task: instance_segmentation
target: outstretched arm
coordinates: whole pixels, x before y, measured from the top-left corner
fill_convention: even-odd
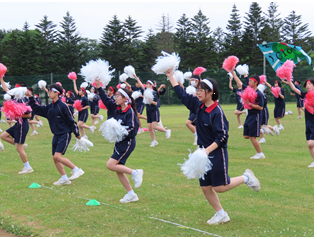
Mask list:
[[[3,89],[5,92],[9,91],[9,89],[7,85],[5,83],[3,79],[3,77],[1,77],[0,80],[1,81],[1,85]]]
[[[231,71],[230,71],[233,76],[233,77],[237,84],[238,88],[240,88],[244,85],[243,84],[242,82],[236,74],[233,68]]]
[[[130,84],[125,80],[123,82],[126,84],[129,90],[129,91],[133,92]]]
[[[78,91],[77,87],[76,82],[77,81],[73,80],[74,91],[76,94],[77,95],[78,95]]]
[[[232,91],[233,90],[232,83],[232,77],[229,77],[229,87]]]
[[[137,81],[141,86],[142,89],[145,90],[145,88],[143,84],[140,79],[135,75],[137,74],[133,74],[133,75]]]
[[[282,82],[290,86],[292,90],[296,93],[301,96],[301,91],[295,87],[293,83],[292,82],[288,82],[284,80],[282,80]]]
[[[264,81],[266,85],[270,88],[273,87],[266,81]]]

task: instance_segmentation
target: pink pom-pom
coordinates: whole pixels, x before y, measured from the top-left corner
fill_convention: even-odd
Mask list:
[[[0,64],[0,77],[2,78],[5,74],[7,70],[6,66],[1,63]]]
[[[96,82],[93,82],[91,85],[95,88],[97,88]],[[102,89],[104,86],[102,82],[101,82],[100,82]]]
[[[258,77],[260,78],[260,84],[264,84],[267,80],[266,75],[262,75]]]
[[[248,104],[245,102],[248,101],[253,104],[254,104],[257,97],[257,92],[254,90],[249,86],[246,86],[248,87],[239,94],[240,95],[245,109],[252,109],[252,107]]]
[[[80,100],[76,100],[73,105],[75,109],[79,112],[82,111],[82,105]]]
[[[293,81],[293,75],[292,77],[293,68],[296,67],[296,66],[292,60],[286,60],[286,62],[281,66],[277,69],[276,74],[280,79],[285,80],[285,79],[289,82]]]
[[[23,103],[18,103],[14,100],[8,100],[3,102],[3,106],[1,109],[2,113],[3,111],[5,116],[6,117],[12,120],[17,120],[20,122],[22,122],[22,117],[27,111],[31,112],[32,111],[31,107]]]
[[[275,98],[279,98],[279,94],[281,90],[280,87],[271,87],[271,91]]]
[[[66,103],[66,97],[62,96],[61,99],[62,102]]]
[[[102,109],[108,110],[106,106],[103,104],[102,100],[99,100],[98,104],[99,102],[99,108]]]
[[[224,60],[223,65],[222,67],[228,72],[229,72],[234,69],[235,69],[236,65],[239,61],[239,59],[235,56],[230,56]]]
[[[149,129],[147,128],[143,128],[144,131],[149,131]]]
[[[204,67],[198,66],[200,67],[196,67],[193,72],[193,75],[198,75],[199,76],[204,72],[206,72],[206,69]]]
[[[309,113],[314,114],[314,90],[311,90],[307,92],[306,96],[304,101],[305,107]]]
[[[59,82],[56,82],[56,84],[57,84],[61,86],[63,85]]]
[[[71,72],[68,74],[68,78],[72,80],[77,80],[77,76],[75,72]]]
[[[115,87],[118,89],[122,88],[121,87],[121,83],[120,83]]]

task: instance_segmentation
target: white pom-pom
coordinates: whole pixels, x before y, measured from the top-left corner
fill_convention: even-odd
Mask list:
[[[153,90],[149,88],[147,88],[144,92],[143,96],[144,94],[143,103],[146,104],[151,104],[151,101],[150,103],[149,99],[152,100],[154,99]]]
[[[4,82],[8,88],[9,90],[11,87],[10,82]],[[2,85],[0,84],[1,89],[2,87]]]
[[[27,93],[27,87],[16,87],[18,88],[14,88],[8,91],[7,94],[8,94],[15,97],[15,99],[23,99],[25,96],[26,91]]]
[[[46,81],[42,80],[39,80],[38,83],[38,87],[41,89],[43,89],[44,86],[45,88],[47,84]]]
[[[266,85],[264,84],[259,84],[257,88],[259,89],[257,90],[259,90],[263,93],[266,88]]]
[[[182,72],[178,70],[177,69],[174,73],[174,77],[177,82],[183,85],[184,83],[184,76],[183,72]]]
[[[128,77],[132,78],[136,78],[133,76],[135,73],[135,69],[132,65],[128,65],[130,66],[126,66],[124,69],[124,71],[128,76]]]
[[[192,72],[188,72],[184,73],[184,79],[189,80],[190,80],[190,79],[192,76]]]
[[[156,64],[150,68],[157,74],[165,74],[165,73],[168,69],[173,68],[173,72],[174,71],[179,68],[178,67],[180,62],[180,57],[174,52],[171,54],[165,53],[167,52],[162,51],[163,56],[159,56],[156,60]]]
[[[193,86],[191,85],[186,88],[186,92],[191,95],[196,96],[196,88]]]
[[[129,79],[129,77],[126,73],[122,73],[124,74],[121,74],[119,78],[120,82],[123,82],[127,80],[128,77]]]
[[[83,151],[85,152],[90,150],[89,147],[93,147],[94,146],[92,142],[87,139],[86,139],[82,137],[79,139],[77,139],[77,141],[75,145],[71,148],[72,150],[81,152]]]
[[[249,66],[246,64],[242,65],[238,65],[236,68],[236,70],[240,75],[249,74]]]
[[[181,171],[182,169],[184,175],[187,176],[187,179],[198,178],[196,177],[203,179],[204,181],[204,174],[211,170],[213,165],[209,159],[207,154],[204,149],[200,148],[193,153],[192,154],[190,150],[189,158],[187,161],[185,158],[185,163],[183,164],[179,164],[177,165],[181,165]]]
[[[12,97],[8,94],[4,94],[4,100],[10,100],[11,98]]]
[[[113,118],[111,118],[101,124],[99,131],[101,131],[101,135],[107,140],[110,142],[119,142],[123,140],[128,134],[128,132],[126,128],[128,128],[128,126],[122,126],[121,123],[122,121],[120,120],[118,121]]]
[[[126,88],[127,85],[123,83],[123,84],[120,85],[120,88],[124,89],[122,88]]]
[[[141,96],[143,94],[139,91],[134,91],[132,94],[132,96],[135,100]]]
[[[95,95],[95,93],[88,92],[88,93],[87,97],[89,101],[93,101],[93,99]]]
[[[82,88],[86,89],[88,87],[88,83],[87,82],[83,82],[80,86],[80,88]]]

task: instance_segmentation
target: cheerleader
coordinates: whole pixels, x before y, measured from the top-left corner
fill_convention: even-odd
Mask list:
[[[34,115],[34,117],[35,117],[37,121],[37,125],[35,126],[39,127],[43,127],[43,122],[40,120],[38,115]],[[37,103],[37,104],[41,106],[42,104],[41,100],[38,94],[34,94],[34,98]]]
[[[17,174],[26,174],[34,172],[33,168],[30,165],[26,155],[25,150],[27,146],[25,143],[26,136],[28,132],[29,128],[28,118],[30,118],[32,113],[27,111],[22,117],[21,120],[17,120],[14,125],[7,130],[1,134],[0,138],[4,141],[16,146],[16,150],[17,150],[22,161],[24,165],[23,169]],[[3,89],[5,92],[9,91],[9,90],[2,77],[0,77],[0,81]],[[23,82],[19,82],[14,86],[17,87],[26,87],[26,84]],[[18,99],[17,103],[22,103],[23,101]]]
[[[73,116],[74,114],[74,109],[73,105],[75,100],[76,100],[75,96],[72,91],[67,91],[66,94],[66,102],[65,102],[72,114]]]
[[[296,93],[290,93],[290,95],[296,96],[297,108],[299,117],[298,115],[297,119],[298,119],[302,118],[301,111],[301,110],[305,112],[304,106],[303,99],[301,99],[299,95]],[[300,81],[296,80],[294,85],[298,90],[302,91],[302,90],[300,86]]]
[[[229,80],[229,88],[234,92],[236,97],[237,107],[234,113],[237,117],[238,123],[239,123],[239,127],[237,128],[243,128],[243,124],[242,126],[240,115],[245,113],[244,108],[244,107],[241,102],[242,102],[241,99],[240,94],[242,91],[242,86],[237,88],[232,87],[232,78],[230,75]]]
[[[116,87],[113,86],[109,86],[108,91],[107,89],[107,94],[110,99],[110,102],[111,100],[112,104],[109,105],[113,106],[113,102],[114,104],[115,103],[115,99]],[[114,110],[114,109],[109,110],[108,106],[107,108],[108,109],[107,114],[107,119],[109,119],[115,116],[113,114]]]
[[[63,156],[66,152],[68,146],[71,140],[71,133],[73,132],[78,140],[80,137],[79,130],[71,112],[68,107],[65,103],[61,101],[61,96],[63,92],[63,88],[57,84],[52,84],[48,86],[48,95],[52,102],[52,103],[46,106],[39,106],[36,102],[30,91],[27,92],[27,96],[29,97],[29,101],[34,113],[41,116],[47,118],[51,131],[54,135],[52,142],[52,152],[53,158],[55,165],[61,176],[59,180],[52,184],[58,186],[63,185],[67,185],[71,184],[71,180],[73,180],[79,177],[84,174],[84,171],[76,166],[68,159]],[[69,179],[64,171],[64,166],[68,167],[72,169],[72,175]]]
[[[138,196],[133,190],[129,181],[126,174],[131,174],[136,189],[140,187],[142,183],[143,173],[143,169],[138,169],[134,170],[129,168],[125,166],[126,161],[135,148],[136,142],[135,137],[137,133],[139,125],[138,124],[138,120],[136,114],[135,101],[131,96],[131,92],[126,89],[119,89],[115,94],[115,101],[109,97],[102,88],[99,80],[95,80],[97,89],[100,97],[105,106],[108,108],[108,112],[111,111],[115,120],[121,120],[121,125],[127,126],[128,135],[121,141],[115,143],[113,154],[107,163],[107,168],[112,171],[116,172],[118,178],[121,183],[127,192],[127,193],[119,202],[124,203],[135,202],[139,200]]]
[[[74,91],[75,93],[78,97],[81,102],[82,108],[83,109],[79,112],[78,113],[78,126],[82,135],[84,135],[81,137],[88,139],[88,137],[85,132],[85,129],[89,129],[91,134],[95,133],[94,132],[94,127],[90,126],[89,126],[85,124],[88,118],[88,114],[89,102],[86,96],[86,91],[82,86],[78,91],[77,88],[76,82],[77,81],[73,80]]]
[[[103,121],[103,116],[99,114],[99,102],[100,98],[97,91],[96,91],[95,87],[92,87],[90,91],[92,95],[93,94],[94,94],[91,100],[90,101],[90,112],[92,120],[92,125],[96,130],[95,124],[99,123],[98,122],[97,119],[100,119],[100,121]]]
[[[314,161],[314,100],[314,96],[309,101],[307,98],[308,94],[310,96],[311,94],[314,95],[314,79],[308,79],[304,84],[304,86],[307,90],[309,92],[304,92],[295,87],[293,83],[282,80],[284,83],[289,85],[294,92],[300,96],[300,98],[304,100],[305,108],[305,117],[306,135],[306,139],[308,148],[311,155]],[[313,162],[307,167],[314,167],[314,162]]]
[[[157,106],[159,109],[161,105],[160,101],[160,97],[166,93],[166,88],[165,84],[161,84],[159,88],[157,90],[157,82],[155,81],[153,81],[154,85],[153,91],[154,89],[157,93],[158,95],[158,99]],[[162,123],[161,118],[160,116],[159,122],[156,124],[159,126],[165,128]]]
[[[230,221],[228,214],[223,209],[217,194],[230,190],[244,183],[248,185],[253,190],[257,192],[260,190],[260,183],[251,170],[247,169],[242,176],[230,178],[228,174],[228,158],[227,145],[229,124],[222,109],[217,101],[219,96],[218,86],[216,81],[212,79],[204,79],[198,84],[197,93],[197,97],[187,94],[178,84],[173,75],[172,68],[166,72],[166,74],[180,100],[187,108],[193,112],[196,112],[196,125],[198,137],[198,142],[199,148],[203,148],[208,156],[213,165],[211,170],[210,170],[204,175],[204,179],[199,179],[201,187],[205,197],[216,213],[207,223],[213,225]]]

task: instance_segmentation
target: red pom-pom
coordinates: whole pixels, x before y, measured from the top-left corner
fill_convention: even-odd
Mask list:
[[[121,83],[120,83],[115,87],[118,89],[122,88],[121,87]]]
[[[293,68],[296,66],[292,60],[286,60],[286,62],[281,66],[277,69],[276,74],[280,79],[285,80],[285,79],[289,82],[293,81],[293,75],[292,77]]]
[[[71,72],[68,74],[68,78],[72,80],[76,80],[77,78],[77,76],[75,72]]]
[[[267,80],[266,75],[262,75],[258,77],[260,78],[260,84],[264,84]]]
[[[97,88],[96,82],[93,82],[91,85],[95,88]],[[102,82],[101,82],[100,82],[102,89],[104,86]]]
[[[62,102],[66,103],[66,97],[62,96],[61,99]]]
[[[76,100],[73,105],[75,109],[79,112],[82,111],[82,105],[80,100]]]
[[[1,63],[0,64],[0,77],[2,78],[5,74],[7,70],[6,66]]]
[[[239,59],[235,56],[230,56],[224,60],[223,65],[222,67],[228,72],[229,72],[234,69],[235,69],[236,65],[239,61]]]
[[[59,82],[56,82],[56,84],[57,84],[61,86],[63,85]]]
[[[199,76],[204,72],[206,72],[206,69],[204,67],[198,66],[200,67],[195,68],[193,72],[193,75],[199,75]]]
[[[250,103],[254,104],[257,97],[257,92],[254,90],[249,86],[247,86],[247,88],[240,93],[241,98],[245,109],[252,109],[252,107],[248,104],[246,103],[247,99]]]
[[[279,94],[281,90],[281,88],[279,87],[271,87],[271,91],[275,98],[279,98]]]
[[[109,110],[107,108],[103,103],[101,99],[100,99],[98,103],[99,103],[99,107],[100,109],[104,109]]]
[[[306,96],[304,101],[305,107],[309,113],[314,114],[314,90],[311,90],[307,92]]]
[[[5,116],[6,117],[12,120],[18,120],[20,123],[22,120],[22,118],[21,118],[27,111],[31,112],[32,111],[31,107],[23,103],[19,103],[14,100],[8,100],[3,102],[3,106],[1,109],[2,113],[3,111]]]

